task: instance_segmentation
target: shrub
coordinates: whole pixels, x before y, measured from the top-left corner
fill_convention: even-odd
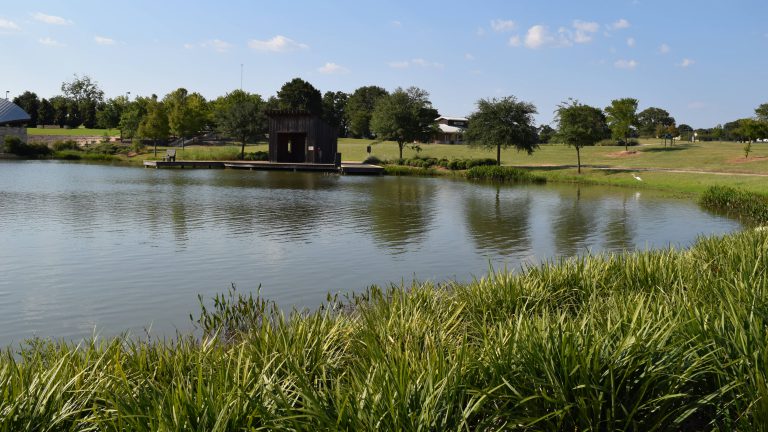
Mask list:
[[[489,180],[497,182],[528,183],[546,183],[546,178],[531,173],[525,170],[511,167],[497,166],[476,166],[467,170],[466,177],[470,179],[481,180]]]
[[[416,167],[399,165],[385,165],[384,167],[386,175],[393,175],[428,176],[432,176],[439,175],[437,171],[431,168]]]
[[[703,207],[715,210],[723,211],[728,213],[737,215],[750,221],[762,224],[768,223],[768,195],[760,194],[737,189],[725,186],[712,186],[706,190],[701,197],[699,202]]]
[[[246,153],[243,159],[243,160],[258,161],[268,161],[269,159],[269,153],[266,151],[256,151],[252,153]]]
[[[378,165],[382,165],[386,162],[378,158],[378,157],[371,155],[366,158],[363,162],[363,163],[367,164]]]
[[[80,146],[73,140],[66,140],[64,141],[58,141],[54,142],[52,146],[53,150],[58,152],[67,150],[80,151],[82,150]]]
[[[86,148],[87,153],[97,154],[112,155],[118,154],[121,150],[120,147],[112,143],[99,143]]]
[[[20,138],[13,136],[6,136],[4,141],[5,145],[5,151],[18,156],[33,158],[50,155],[53,151],[44,144],[29,144],[22,142]]]

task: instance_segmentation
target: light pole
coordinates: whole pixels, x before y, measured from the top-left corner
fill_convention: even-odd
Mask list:
[[[127,103],[129,101],[131,92],[129,91],[127,91],[126,94],[126,99]]]
[[[8,97],[9,91],[6,91],[6,95],[5,99],[8,100]]]
[[[240,85],[240,89],[242,92],[243,84],[243,64],[241,62],[241,70]]]

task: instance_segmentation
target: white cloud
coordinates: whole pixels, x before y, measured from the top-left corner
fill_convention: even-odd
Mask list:
[[[0,18],[0,31],[16,31],[20,30],[19,26],[15,23],[11,21]]]
[[[281,35],[278,35],[268,40],[250,40],[247,45],[252,49],[257,51],[274,52],[286,52],[307,49],[310,47],[305,44],[297,42],[291,39]]]
[[[42,38],[38,39],[38,42],[43,45],[54,47],[61,47],[65,46],[64,44],[49,37],[44,37],[46,38]]]
[[[465,53],[464,59],[470,61],[475,60],[475,56],[470,53]]]
[[[626,40],[627,46],[632,47],[633,47],[636,45],[636,41],[635,38],[631,37]]]
[[[218,39],[214,39],[212,40],[206,41],[201,44],[201,47],[206,48],[211,48],[218,52],[227,52],[233,45],[229,43]]]
[[[444,65],[440,63],[428,61],[422,58],[416,58],[411,60],[390,62],[389,65],[391,68],[400,69],[404,69],[412,67],[443,69]]]
[[[186,43],[182,46],[186,49],[190,50],[195,48],[195,45],[190,43]]]
[[[681,67],[686,68],[695,64],[695,60],[690,59],[688,58],[684,58],[679,65]]]
[[[510,46],[517,47],[521,46],[522,45],[522,41],[520,36],[519,35],[515,35],[515,36],[510,37],[509,42],[508,42]]]
[[[621,69],[628,69],[632,70],[636,68],[638,64],[636,60],[629,60],[621,59],[614,62],[614,67]]]
[[[542,25],[535,25],[528,29],[525,38],[525,46],[531,49],[537,49],[549,44],[553,43],[554,39],[551,35],[546,27]]]
[[[100,45],[113,45],[116,43],[114,39],[109,38],[101,36],[95,36],[94,39],[95,42]]]
[[[665,43],[662,43],[659,48],[659,52],[662,54],[666,54],[670,52],[671,50],[670,46]]]
[[[349,72],[349,69],[332,62],[328,62],[323,66],[319,68],[318,67],[318,71],[324,74],[340,74]]]
[[[402,22],[400,21],[394,20],[396,21],[391,21],[390,24],[394,27],[398,28],[402,27]]]
[[[493,19],[490,23],[492,30],[496,32],[504,32],[511,31],[516,29],[516,24],[513,20],[509,20]]]
[[[477,36],[481,37],[485,35],[486,31],[484,28],[480,27],[476,30],[476,32]]]
[[[573,41],[577,43],[589,43],[592,39],[592,35],[599,30],[599,24],[595,22],[587,22],[579,20],[573,20],[573,26],[575,30],[575,34],[572,38]]]
[[[629,28],[631,25],[629,21],[623,18],[616,21],[608,27],[612,30],[617,30]]]
[[[38,12],[32,15],[35,20],[48,24],[55,25],[69,25],[73,24],[73,22],[64,18],[57,16],[44,14],[40,12]]]

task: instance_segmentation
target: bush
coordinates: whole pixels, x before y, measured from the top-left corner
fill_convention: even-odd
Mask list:
[[[268,161],[269,159],[269,153],[266,151],[255,151],[257,152],[250,153],[246,153],[243,159],[243,160],[256,161]]]
[[[546,183],[546,178],[539,176],[518,168],[499,166],[476,166],[467,170],[466,177],[470,179],[481,180],[489,180],[497,182],[528,183]]]
[[[725,186],[712,186],[706,190],[701,197],[699,202],[703,207],[715,210],[723,211],[728,213],[737,215],[750,221],[762,224],[768,223],[768,195],[760,194],[737,189]]]
[[[54,142],[52,146],[53,150],[58,152],[67,150],[80,151],[83,149],[73,140],[67,140],[63,141],[58,141]]]
[[[115,155],[121,152],[121,148],[117,145],[112,143],[99,143],[86,148],[87,152],[92,154]]]
[[[378,165],[382,165],[386,162],[378,158],[378,157],[371,155],[366,158],[363,162],[363,163],[367,164]]]
[[[437,171],[431,168],[416,167],[399,165],[385,165],[384,167],[386,175],[409,176],[432,176],[439,175]]]
[[[32,158],[51,155],[52,150],[44,144],[29,144],[22,142],[20,138],[13,136],[6,136],[4,142],[5,151],[14,155]]]

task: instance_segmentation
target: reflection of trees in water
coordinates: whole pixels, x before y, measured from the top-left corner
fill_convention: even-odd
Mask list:
[[[505,255],[531,249],[530,228],[530,213],[533,199],[529,190],[520,189],[514,191],[518,194],[501,199],[500,194],[500,187],[497,186],[494,196],[475,194],[470,194],[465,200],[465,206],[466,224],[469,232],[475,242],[478,249],[493,251],[498,254]]]
[[[368,207],[360,207],[361,214],[358,221],[368,223],[375,240],[388,248],[391,253],[403,253],[408,245],[415,244],[424,239],[434,215],[434,207],[435,187],[433,183],[422,179],[402,178],[395,178],[367,183],[370,198]]]
[[[589,238],[593,236],[597,227],[597,208],[595,200],[582,198],[581,188],[577,188],[574,196],[562,196],[559,204],[556,209],[552,222],[552,227],[557,255],[571,256],[583,252],[588,245]]]
[[[613,208],[609,209],[606,215],[607,221],[604,228],[605,242],[605,248],[611,250],[620,250],[632,248],[634,247],[635,228],[633,223],[630,218],[630,213],[627,208],[629,198],[624,195],[620,208]]]

